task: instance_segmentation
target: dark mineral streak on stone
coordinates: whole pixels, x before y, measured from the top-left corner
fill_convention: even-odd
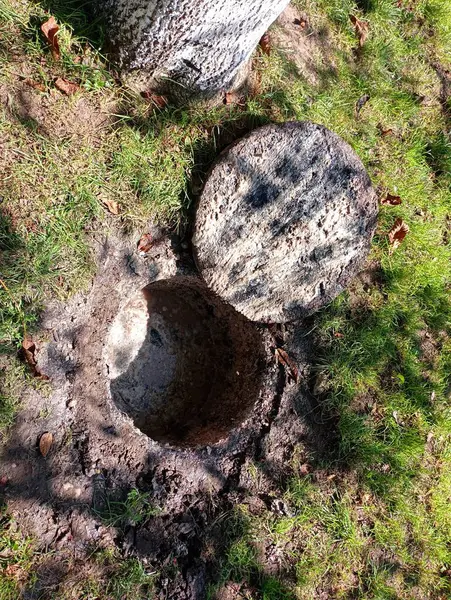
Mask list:
[[[184,98],[195,95],[208,96],[231,89],[262,35],[288,4],[287,0],[172,0],[96,0],[97,11],[104,16],[112,49],[123,69],[130,71],[139,70],[144,81],[163,92]]]
[[[197,212],[193,241],[196,263],[208,286],[250,320],[264,322],[284,322],[305,316],[324,306],[340,293],[361,268],[367,256],[376,225],[378,210],[376,196],[365,168],[351,147],[336,134],[319,125],[308,122],[291,122],[280,125],[269,125],[257,129],[229,148],[221,155],[212,169],[202,194]]]
[[[110,387],[112,399],[122,412],[128,414],[139,429],[154,440],[180,446],[196,446],[215,443],[224,437],[247,417],[259,395],[263,352],[260,336],[254,325],[210,292],[198,278],[178,277],[173,279],[155,282],[147,286],[123,307],[112,324],[107,342],[106,360],[111,381]]]

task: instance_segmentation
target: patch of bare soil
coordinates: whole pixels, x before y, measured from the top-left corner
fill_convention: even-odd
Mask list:
[[[39,91],[31,79],[23,75],[16,76],[11,83],[0,85],[0,102],[5,108],[6,116],[13,122],[23,123],[32,128],[38,133],[55,140],[73,139],[81,139],[94,145],[102,137],[102,133],[113,123],[114,101],[110,98],[94,99],[91,94],[89,99],[79,94],[72,97],[66,96],[55,88],[48,91]]]
[[[289,514],[291,509],[278,501],[295,447],[302,443],[311,458],[324,450],[323,428],[309,416],[314,412],[307,388],[309,351],[303,323],[282,327],[275,333],[248,323],[247,341],[235,336],[234,326],[219,323],[219,348],[230,336],[245,371],[251,369],[253,350],[246,345],[254,336],[261,347],[258,390],[247,410],[218,394],[217,382],[231,390],[239,379],[238,366],[228,355],[225,347],[215,355],[215,334],[210,340],[212,318],[225,316],[219,307],[200,308],[198,325],[190,318],[181,340],[186,345],[190,336],[201,336],[187,349],[205,353],[199,364],[211,368],[211,382],[204,375],[199,389],[189,398],[202,397],[205,407],[198,403],[194,415],[182,404],[177,407],[177,424],[192,428],[192,433],[219,424],[220,440],[208,444],[200,437],[188,436],[189,444],[176,445],[177,436],[169,436],[173,445],[153,440],[135,426],[132,412],[125,410],[130,399],[123,395],[121,407],[113,395],[107,344],[117,315],[153,281],[198,281],[189,256],[174,239],[163,237],[144,258],[135,251],[137,239],[107,239],[98,246],[98,272],[88,293],[76,295],[68,304],[54,303],[46,309],[36,341],[38,369],[51,379],[41,390],[29,389],[22,399],[24,403],[0,458],[0,475],[8,481],[1,491],[22,532],[36,536],[43,548],[53,551],[51,573],[59,573],[46,588],[53,593],[75,574],[62,568],[69,561],[85,560],[94,547],[118,547],[124,555],[136,555],[146,559],[148,566],[162,574],[157,583],[157,597],[178,599],[203,599],[219,558],[225,551],[223,534],[213,526],[219,516],[241,502]],[[106,526],[100,515],[105,513],[108,498],[123,499],[133,486],[145,492],[158,514],[138,524],[132,518],[119,528]],[[150,319],[147,340],[153,343],[164,371],[168,354],[162,351],[167,335],[157,319]],[[299,368],[299,384],[292,383],[283,365],[275,362],[275,347],[282,344]],[[196,355],[174,360],[174,372],[189,388],[190,376],[176,369],[196,369]],[[268,573],[279,572],[281,565],[271,549],[265,547],[261,554]],[[154,421],[167,410],[160,404],[182,397],[182,389],[157,395],[160,408],[154,413]],[[124,358],[128,370],[139,350],[124,337]],[[38,445],[45,431],[53,434],[53,442],[46,457]],[[28,598],[45,598],[38,572],[38,583],[26,592]],[[162,316],[171,304],[157,294],[153,298]],[[176,343],[182,323],[177,321],[171,343]],[[256,480],[248,472],[253,464],[261,474]],[[140,375],[133,385],[155,381]],[[211,364],[210,349],[215,362],[226,360],[222,365]],[[231,419],[228,410],[236,410],[236,419]],[[139,369],[147,367],[140,358]]]
[[[349,301],[349,306],[352,313],[353,319],[357,320],[364,319],[368,316],[369,304],[370,298],[373,303],[383,298],[384,275],[379,262],[374,260],[366,263],[365,267],[354,279],[350,284],[347,289]]]
[[[437,364],[440,357],[441,347],[439,340],[435,339],[432,333],[425,330],[421,330],[418,334],[419,339],[420,355],[421,360],[428,366],[431,368],[437,367]]]
[[[311,27],[308,16],[289,4],[285,10],[276,21],[272,34],[272,43],[298,71],[298,75],[303,76],[311,85],[319,85],[321,81],[321,75],[327,73],[334,73],[336,69],[333,59],[334,54],[330,46],[326,31],[316,30]]]

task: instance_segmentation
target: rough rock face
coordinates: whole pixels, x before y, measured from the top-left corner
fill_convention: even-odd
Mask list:
[[[212,95],[220,91],[230,89],[241,67],[247,60],[265,31],[288,4],[287,0],[191,0],[96,0],[95,5],[106,18],[108,26],[108,35],[122,67],[128,70],[140,69],[152,77],[155,82],[165,80],[162,88],[169,88],[173,94],[182,96],[197,95]]]
[[[342,291],[350,280],[361,268],[369,250],[377,219],[378,208],[375,194],[363,165],[350,146],[337,135],[323,127],[309,122],[291,122],[280,125],[270,125],[257,129],[225,151],[214,165],[201,196],[196,219],[193,243],[196,262],[208,286],[250,320],[265,322],[284,322],[305,316],[322,307]]]

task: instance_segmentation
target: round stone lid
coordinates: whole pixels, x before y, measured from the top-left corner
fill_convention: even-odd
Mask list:
[[[202,193],[197,211],[193,240],[195,260],[204,280],[211,289],[250,320],[264,322],[284,322],[306,316],[321,308],[339,294],[362,267],[368,253],[376,225],[378,210],[376,196],[365,168],[353,149],[336,134],[322,126],[308,122],[289,122],[282,124],[273,124],[258,128],[225,150],[213,165]]]

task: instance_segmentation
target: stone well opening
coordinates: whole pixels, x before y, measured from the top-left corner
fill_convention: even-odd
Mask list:
[[[260,335],[254,324],[217,297],[199,280],[193,277],[177,277],[172,279],[154,282],[137,292],[120,311],[111,325],[105,351],[112,400],[120,410],[130,416],[136,427],[149,437],[160,442],[183,447],[213,444],[224,438],[249,415],[259,394],[264,357]]]

